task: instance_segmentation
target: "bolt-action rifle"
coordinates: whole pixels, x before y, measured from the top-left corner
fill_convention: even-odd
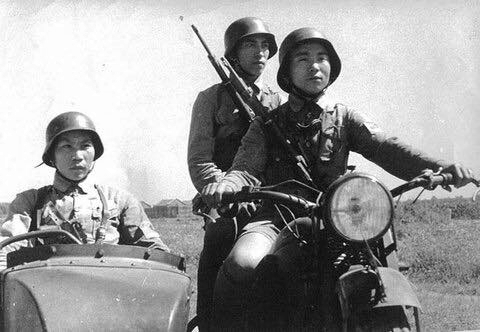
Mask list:
[[[241,116],[251,123],[256,116],[260,116],[262,119],[266,128],[273,136],[284,148],[292,162],[296,165],[300,176],[311,185],[315,186],[312,179],[309,166],[306,161],[305,157],[297,152],[290,141],[283,134],[269,113],[267,108],[258,100],[253,91],[236,72],[229,62],[225,57],[221,57],[219,61],[212,53],[196,27],[193,25],[190,25],[207,52],[209,59],[219,76],[221,80],[239,111]]]

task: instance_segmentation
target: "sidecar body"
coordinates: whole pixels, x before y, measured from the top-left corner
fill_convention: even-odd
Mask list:
[[[23,248],[7,255],[7,269],[0,272],[1,291],[0,330],[5,331],[185,331],[188,320],[191,281],[185,272],[184,258],[173,254],[141,247],[117,245],[99,245],[58,244],[38,246],[34,248]]]

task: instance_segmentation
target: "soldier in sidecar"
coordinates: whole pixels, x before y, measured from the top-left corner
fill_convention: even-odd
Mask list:
[[[36,331],[139,330],[184,331],[188,320],[190,288],[190,279],[185,273],[184,259],[170,253],[146,215],[140,203],[130,193],[95,183],[90,176],[95,162],[103,153],[103,144],[91,119],[78,111],[59,114],[50,122],[46,131],[46,146],[42,157],[43,163],[56,169],[53,184],[19,193],[10,206],[8,214],[0,229],[1,234],[0,253],[2,263],[8,266],[1,273],[1,306],[0,315],[1,331]],[[113,244],[123,244],[129,246],[118,246]]]
[[[63,229],[74,235],[83,243],[93,243],[98,240],[111,244],[134,244],[147,245],[155,243],[164,250],[168,250],[146,215],[141,205],[131,194],[108,186],[97,184],[91,179],[90,174],[93,170],[95,161],[102,155],[104,150],[102,142],[91,119],[80,112],[67,112],[59,115],[50,122],[46,131],[46,146],[42,157],[43,163],[56,169],[53,184],[37,189],[28,190],[18,194],[10,205],[8,215],[0,230],[3,239],[30,231],[46,229]],[[2,255],[20,247],[23,243],[16,243],[5,247],[1,251]]]

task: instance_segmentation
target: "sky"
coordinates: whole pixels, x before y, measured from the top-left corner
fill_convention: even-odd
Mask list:
[[[188,135],[192,106],[198,92],[219,81],[190,25],[194,23],[217,56],[223,55],[223,33],[230,23],[241,17],[256,16],[264,19],[280,43],[289,32],[299,27],[312,26],[324,32],[336,49],[342,61],[342,71],[339,78],[327,91],[333,98],[361,112],[389,133],[432,155],[445,160],[461,162],[480,175],[480,1],[377,0],[297,1],[272,0],[254,1],[133,1],[77,1],[13,1],[0,1],[0,148],[2,159],[0,163],[0,201],[11,201],[18,192],[52,183],[54,170],[46,165],[38,167],[45,144],[45,129],[51,119],[62,112],[79,111],[93,118],[105,147],[105,154],[97,161],[93,175],[97,181],[128,190],[141,199],[153,204],[165,198],[190,199],[196,193],[189,176],[186,161]],[[350,161],[359,170],[373,174],[390,187],[403,183],[359,156],[354,154]],[[275,79],[279,59],[275,55],[266,68],[263,80],[279,91]],[[450,195],[471,195],[475,188],[471,185]],[[438,188],[433,194],[439,198],[447,193]]]

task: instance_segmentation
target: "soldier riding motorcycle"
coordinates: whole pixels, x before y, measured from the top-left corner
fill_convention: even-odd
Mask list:
[[[224,195],[223,203],[251,202],[259,200],[272,202],[283,212],[285,225],[274,243],[270,252],[257,267],[249,301],[250,305],[246,315],[245,331],[409,331],[409,325],[404,310],[413,307],[416,331],[422,330],[418,312],[420,304],[410,283],[398,269],[395,254],[397,247],[393,224],[394,210],[393,197],[418,187],[431,189],[439,185],[445,186],[453,183],[453,175],[446,173],[434,173],[429,171],[390,191],[372,175],[354,172],[341,177],[313,202],[302,197],[283,192],[286,185],[292,185],[305,189],[305,185],[299,182],[291,181],[268,187],[244,187],[240,192]],[[294,211],[301,211],[306,217],[288,221],[294,215]]]
[[[316,200],[320,193],[325,193],[320,197],[328,197],[332,187],[346,173],[349,151],[358,153],[401,179],[410,180],[427,168],[453,174],[453,182],[457,187],[465,185],[474,179],[472,171],[458,164],[450,164],[427,155],[388,135],[353,109],[332,100],[326,95],[326,90],[340,75],[341,61],[332,44],[317,29],[301,28],[290,33],[281,44],[279,52],[280,65],[277,77],[278,85],[289,94],[288,102],[265,115],[254,120],[244,138],[230,170],[219,182],[205,186],[201,192],[207,205],[218,208],[224,203],[223,198],[248,186],[271,185],[294,179],[307,184],[297,187],[288,182],[281,191],[317,203],[319,212],[330,203]],[[387,205],[376,208],[377,196],[368,193],[366,181],[349,181],[349,186],[339,186],[351,191],[352,195],[332,195],[335,205],[345,196],[349,205],[361,215],[367,211],[368,220],[377,218],[375,212],[380,212],[382,232],[374,228],[373,235],[367,233],[348,241],[356,248],[355,242],[366,243],[378,240],[377,234],[382,238],[384,249],[378,249],[376,243],[366,247],[374,254],[360,250],[362,257],[353,259],[354,263],[341,264],[343,257],[347,263],[350,251],[343,252],[344,241],[332,243],[331,232],[318,232],[328,223],[323,213],[311,215],[310,210],[263,202],[257,213],[242,230],[232,250],[224,262],[216,281],[213,329],[239,331],[245,329],[245,312],[255,313],[260,323],[268,310],[250,310],[253,301],[245,295],[259,279],[256,272],[267,264],[263,258],[279,250],[292,255],[279,256],[280,264],[273,264],[274,268],[265,270],[273,275],[289,277],[281,285],[292,287],[312,287],[311,283],[299,282],[311,273],[322,273],[320,290],[323,305],[317,306],[326,312],[312,314],[313,320],[304,320],[309,311],[301,310],[293,320],[308,330],[310,321],[315,328],[322,327],[327,331],[341,328],[334,315],[327,314],[335,302],[333,297],[336,280],[354,265],[361,265],[365,262],[383,278],[394,275],[381,269],[380,264],[394,265],[394,239],[390,232],[382,233],[389,229],[389,213],[393,209]],[[279,240],[289,229],[287,221],[303,216],[295,224],[293,235],[310,255]],[[408,324],[401,308],[397,307],[383,310],[396,318],[392,321],[395,328],[408,329]],[[347,289],[356,290],[356,280],[373,282],[373,276],[362,269],[351,274],[367,275],[366,279],[345,279]],[[305,309],[312,304],[304,301],[302,295],[310,291],[298,289],[289,293],[289,300],[299,297],[295,302]],[[308,262],[330,264],[332,249],[339,261],[337,270],[313,266]],[[274,309],[272,317],[266,321],[281,321],[283,317],[292,317]],[[371,199],[367,209],[360,204],[363,194]],[[276,301],[268,301],[270,309],[285,300],[280,296]],[[282,286],[269,294],[285,294],[288,288]],[[372,301],[381,297],[381,292],[389,293],[380,287]],[[260,294],[266,288],[253,288],[253,296]],[[414,298],[409,297],[409,305],[416,305]],[[342,221],[334,225],[342,231]],[[356,189],[363,190],[362,195],[354,194]],[[267,286],[273,287],[275,282],[266,282]],[[362,219],[356,216],[355,221],[361,224]],[[315,322],[318,317],[326,321]],[[287,269],[280,272],[275,267]],[[280,325],[286,329],[291,325]],[[350,299],[350,293],[344,296]]]

